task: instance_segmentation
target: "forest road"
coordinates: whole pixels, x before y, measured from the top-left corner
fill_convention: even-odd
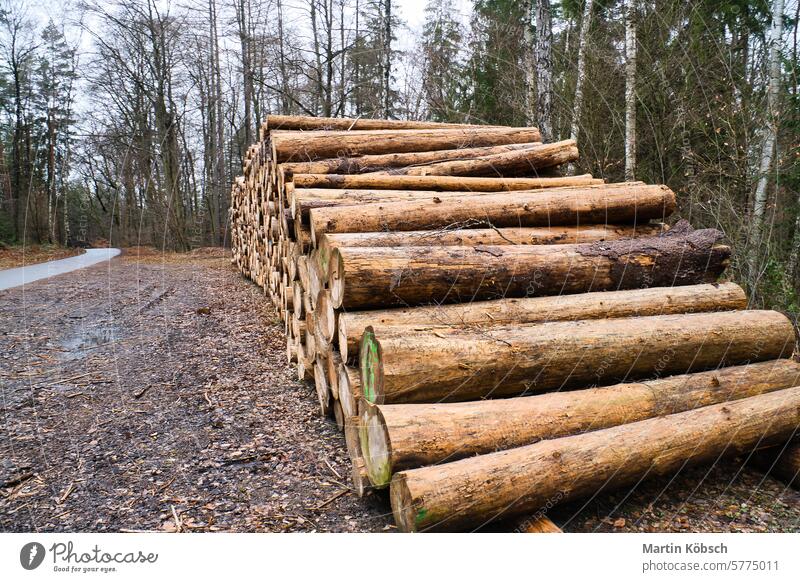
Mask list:
[[[0,270],[0,290],[8,289],[29,284],[36,281],[67,273],[103,262],[119,255],[121,251],[115,248],[102,248],[100,249],[87,249],[85,253],[73,257],[4,270]]]

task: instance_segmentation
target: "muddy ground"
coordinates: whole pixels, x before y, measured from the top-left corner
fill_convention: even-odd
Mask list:
[[[112,261],[0,294],[0,531],[393,531],[387,496],[379,493],[358,500],[349,489],[350,466],[343,439],[333,422],[319,417],[313,389],[299,382],[286,362],[282,327],[259,289],[237,275],[220,251],[201,251],[180,257],[133,250]],[[643,484],[637,488],[554,509],[549,515],[567,531],[800,531],[800,494],[735,459]]]

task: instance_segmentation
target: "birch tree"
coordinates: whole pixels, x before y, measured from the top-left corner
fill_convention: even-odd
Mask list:
[[[585,0],[584,10],[582,14],[579,40],[576,82],[570,130],[570,138],[577,141],[579,137],[582,108],[584,95],[583,88],[585,76],[586,60],[586,52],[588,41],[588,35],[591,24],[593,5],[593,0]],[[567,171],[568,175],[574,175],[575,171],[575,164],[569,164]]]
[[[554,141],[552,117],[551,111],[552,107],[553,80],[552,67],[552,47],[553,37],[550,0],[538,0],[536,7],[536,41],[535,54],[537,103],[537,112],[536,117],[543,141]]]
[[[625,179],[632,182],[635,178],[636,166],[636,75],[637,53],[636,24],[637,0],[625,0],[625,72],[626,80],[625,101],[626,105],[625,112]]]
[[[783,28],[783,16],[784,0],[774,0],[773,7],[772,24],[769,45],[769,79],[767,101],[767,118],[762,133],[762,143],[758,179],[753,205],[753,217],[757,241],[760,237],[764,226],[764,217],[767,200],[768,175],[771,167],[776,147],[778,124],[778,115],[777,107],[778,103],[781,77],[781,61],[780,47]]]

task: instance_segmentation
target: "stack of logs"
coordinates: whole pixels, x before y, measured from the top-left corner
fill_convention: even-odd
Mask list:
[[[536,128],[483,127],[422,122],[270,116],[261,128],[260,142],[249,149],[243,175],[233,185],[231,214],[233,261],[243,273],[264,288],[285,323],[288,362],[296,364],[299,378],[313,383],[322,414],[331,415],[345,435],[357,493],[389,486],[394,517],[400,530],[469,529],[499,518],[518,518],[604,489],[635,484],[645,476],[667,475],[686,465],[788,442],[800,424],[800,365],[792,360],[796,336],[791,322],[778,312],[749,310],[742,288],[719,280],[732,253],[715,229],[694,230],[686,221],[665,225],[676,206],[675,194],[665,186],[634,182],[610,184],[589,175],[561,177],[557,167],[579,157],[574,140],[543,144]],[[797,448],[788,447],[772,453],[774,466],[793,479],[800,465]]]

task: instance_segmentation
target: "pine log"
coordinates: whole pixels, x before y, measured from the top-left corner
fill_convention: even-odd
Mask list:
[[[610,427],[789,388],[800,385],[800,364],[790,359],[782,359],[697,373],[607,387],[513,398],[459,403],[366,405],[362,406],[360,441],[370,480],[375,487],[387,487],[394,472],[526,445],[536,442]]]
[[[288,161],[309,160],[369,154],[379,154],[417,152],[501,145],[513,143],[528,143],[541,141],[540,132],[535,128],[488,128],[386,130],[368,130],[355,132],[345,131],[317,131],[305,132],[283,131],[271,131],[270,138],[272,154],[271,158],[276,164]]]
[[[334,419],[338,429],[343,433],[345,429],[345,419],[340,402],[333,399],[331,407]]]
[[[348,367],[344,363],[339,366],[338,375],[339,400],[341,403],[345,417],[358,417],[358,402],[360,398],[361,390],[361,386],[358,368]]]
[[[587,293],[581,294],[471,302],[467,303],[367,311],[342,312],[338,314],[337,342],[342,359],[346,361],[358,355],[358,346],[365,329],[370,325],[378,338],[390,334],[399,334],[434,330],[439,327],[487,327],[521,323],[542,323],[550,321],[570,321],[584,319],[601,319],[746,309],[748,299],[743,289],[734,283],[722,283]]]
[[[349,175],[321,174],[300,174],[293,177],[295,188],[337,189],[448,191],[485,192],[521,191],[548,188],[568,187],[603,184],[603,180],[594,178],[590,175],[559,177],[535,177],[523,178],[442,176],[410,176],[371,174]]]
[[[378,248],[342,247],[334,249],[330,257],[328,282],[333,308],[360,309],[440,303],[469,302],[474,300],[579,293],[648,287],[714,283],[729,263],[730,247],[714,244],[723,235],[715,229],[694,230],[683,221],[662,235],[574,245],[523,245],[460,247],[388,247]]]
[[[364,461],[362,458],[352,458],[353,466],[351,476],[354,487],[354,491],[359,498],[364,497],[371,487],[367,476]]]
[[[597,187],[544,190],[527,193],[508,193],[467,196],[431,202],[427,201],[393,202],[363,205],[356,214],[346,208],[315,208],[310,212],[311,235],[315,244],[322,233],[434,230],[434,229],[489,226],[500,227],[573,226],[583,224],[600,224],[641,223],[653,219],[663,220],[675,210],[675,194],[665,186],[617,184]]]
[[[554,167],[566,163],[576,161],[579,156],[578,150],[575,140],[562,141],[544,144],[523,150],[494,154],[468,160],[445,161],[420,167],[401,168],[380,172],[385,175],[447,176],[497,176],[536,175],[538,170]]]
[[[791,436],[800,422],[800,387],[788,389],[666,416],[534,444],[450,463],[400,472],[392,480],[390,495],[394,518],[401,531],[417,531],[435,528],[462,529],[500,517],[509,517],[539,510],[556,502],[560,503],[592,495],[600,491],[637,484],[644,477],[668,476],[687,467],[716,460],[720,455],[743,453],[762,443],[774,443]]]
[[[355,174],[378,171],[391,168],[400,168],[410,166],[418,166],[445,161],[473,159],[484,156],[531,148],[540,142],[527,143],[473,148],[466,148],[425,152],[394,153],[379,155],[367,155],[355,157],[343,157],[306,162],[290,162],[281,164],[276,168],[280,176],[282,172],[284,181],[296,174]]]
[[[624,225],[588,225],[576,227],[491,228],[485,229],[472,229],[466,228],[449,230],[352,233],[328,234],[321,235],[317,248],[321,272],[329,274],[329,260],[333,248],[344,247],[367,247],[446,246],[515,245],[574,244],[647,236],[656,236],[667,230],[667,226],[662,223],[654,224]]]
[[[290,213],[296,221],[299,217],[301,225],[309,224],[311,210],[319,208],[327,208],[347,206],[360,206],[364,204],[396,202],[431,202],[477,195],[481,192],[467,191],[404,190],[386,189],[387,190],[363,189],[288,188],[287,196]],[[587,177],[578,176],[572,178],[572,183],[570,187],[601,187],[606,186],[597,180]],[[520,191],[529,193],[544,188],[553,189],[567,187],[560,184],[551,186],[543,181],[553,179],[539,179],[539,187],[526,190]]]
[[[389,129],[393,130],[422,129],[440,129],[488,127],[469,124],[454,124],[439,122],[404,120],[393,120],[360,118],[319,117],[288,115],[269,115],[261,128],[266,131],[279,130],[304,131],[344,130],[348,131],[357,130],[374,130]]]
[[[716,367],[790,357],[795,346],[795,334],[791,321],[780,312],[742,311],[651,316],[646,317],[514,325],[477,330],[443,329],[427,334],[391,335],[379,341],[368,327],[362,339],[359,356],[362,395],[371,403],[402,403],[456,401],[533,393],[566,388],[608,384],[612,382],[699,371]]]
[[[327,382],[326,365],[322,357],[317,357],[314,362],[314,382],[320,408],[320,412],[322,416],[327,416],[330,411],[331,401],[331,393]]]

